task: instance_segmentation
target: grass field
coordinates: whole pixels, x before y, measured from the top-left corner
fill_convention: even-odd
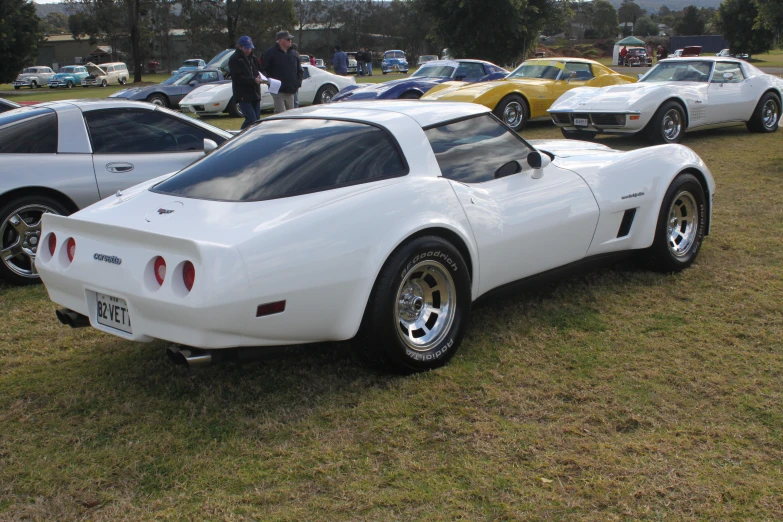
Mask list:
[[[164,354],[166,343],[132,344],[90,329],[73,330],[59,324],[43,287],[0,289],[0,520],[546,520],[781,520],[783,512],[783,132],[754,136],[741,127],[688,135],[684,141],[706,160],[718,183],[712,231],[694,267],[680,274],[660,275],[624,261],[474,309],[465,342],[449,366],[430,373],[405,378],[379,374],[356,363],[346,343],[315,346],[299,354],[246,365],[225,365],[190,371],[171,365]],[[555,127],[538,123],[523,133],[529,139],[560,137]],[[646,145],[633,139],[607,138],[601,142],[624,150]],[[215,117],[212,123],[237,129],[241,120]]]

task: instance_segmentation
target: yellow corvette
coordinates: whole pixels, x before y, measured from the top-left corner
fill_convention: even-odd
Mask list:
[[[527,60],[504,79],[479,83],[447,82],[434,87],[422,96],[421,100],[461,101],[481,104],[493,110],[495,115],[516,131],[522,129],[527,121],[540,118],[549,118],[547,111],[557,98],[570,89],[583,86],[598,87],[637,82],[634,78],[620,74],[592,60],[573,58],[548,58],[544,59]]]

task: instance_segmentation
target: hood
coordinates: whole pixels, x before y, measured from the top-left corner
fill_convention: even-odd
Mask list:
[[[32,77],[33,78],[37,78],[39,75],[44,73],[22,73],[17,76],[17,80],[19,80]]]
[[[121,90],[109,95],[110,98],[131,98],[135,96],[144,96],[148,93],[153,91],[157,86],[150,86],[146,87],[138,87],[125,89]]]
[[[472,83],[460,82],[448,82],[454,84],[445,89],[439,90],[437,92],[427,95],[426,99],[438,99],[446,101],[457,101],[470,102],[475,100],[490,91],[498,87],[508,87],[509,83],[516,85],[548,85],[552,83],[552,80],[544,79],[531,78],[529,79],[501,79],[492,81]]]
[[[70,77],[78,73],[76,73],[70,72],[72,73],[57,73],[52,77],[55,79]]]
[[[528,140],[528,143],[539,150],[549,152],[555,155],[556,158],[567,158],[576,156],[591,155],[602,152],[607,153],[618,153],[619,151],[612,149],[608,146],[597,143],[573,140],[559,139],[555,140]]]
[[[85,66],[89,74],[93,76],[106,76],[107,74],[105,70],[91,62],[88,62]]]
[[[180,103],[182,104],[195,103],[204,103],[210,101],[230,98],[232,94],[232,85],[230,80],[207,84],[204,86],[198,87],[185,96]]]
[[[383,98],[386,93],[395,90],[399,93],[403,92],[407,88],[417,88],[424,92],[426,92],[433,87],[448,80],[443,78],[405,78],[377,84],[367,84],[356,87],[350,86],[343,89],[333,101],[348,100],[355,101],[369,99]]]
[[[580,87],[568,92],[554,103],[550,110],[568,109],[573,110],[609,110],[613,111],[626,110],[632,107],[637,107],[640,99],[655,91],[669,87],[669,82],[654,82],[646,83],[639,83],[618,85],[600,88]],[[675,82],[678,84],[691,86],[692,82]]]

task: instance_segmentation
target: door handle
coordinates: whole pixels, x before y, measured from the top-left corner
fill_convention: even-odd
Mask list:
[[[120,173],[129,172],[134,169],[134,165],[130,163],[118,162],[114,162],[106,164],[106,170],[110,172]]]

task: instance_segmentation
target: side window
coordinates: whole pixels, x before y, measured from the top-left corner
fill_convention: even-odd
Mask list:
[[[114,72],[115,69],[114,66],[109,66],[111,67],[108,67],[106,71],[107,73]]]
[[[85,118],[92,142],[93,152],[109,154],[116,153],[155,153],[203,150],[203,138],[211,139],[219,143],[226,141],[221,137],[158,111],[136,110],[106,110],[85,112]]]
[[[521,169],[525,168],[527,155],[531,150],[522,141],[489,115],[485,114],[480,116],[432,128],[425,131],[432,147],[444,178],[465,183],[482,183],[496,179],[496,174],[500,168],[513,161],[518,161]]]
[[[714,71],[712,78],[711,83],[738,83],[743,81],[745,77],[739,63],[729,62],[717,62]],[[723,75],[728,73],[732,74],[734,77],[730,80],[726,80]]]
[[[460,63],[457,69],[455,76],[460,77],[475,79],[484,76],[484,70],[482,65],[478,63]]]
[[[585,63],[571,62],[567,62],[564,68],[565,74],[565,78],[568,78],[571,73],[574,72],[577,74],[571,79],[578,81],[584,81],[592,79],[594,76],[591,69],[590,64]]]
[[[310,72],[308,67],[302,67],[303,71],[303,79],[307,79],[311,77]]]
[[[57,152],[58,130],[56,113],[47,109],[46,112],[29,117],[3,125],[3,119],[0,119],[0,154],[41,154]]]
[[[217,72],[212,71],[214,72],[205,72],[200,75],[201,77],[199,81],[200,83],[204,83],[213,82],[218,80]]]

